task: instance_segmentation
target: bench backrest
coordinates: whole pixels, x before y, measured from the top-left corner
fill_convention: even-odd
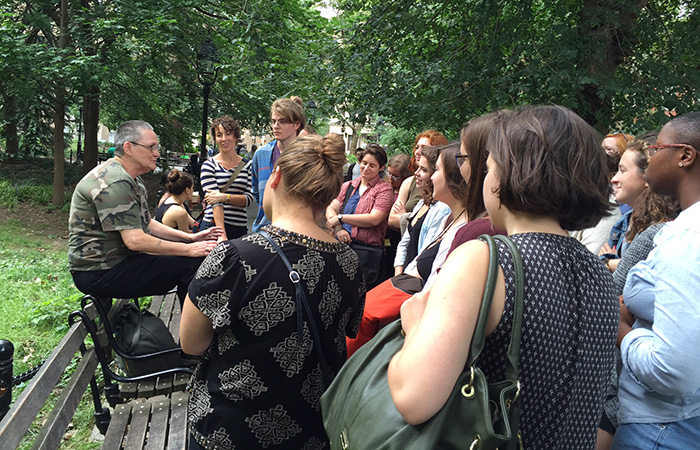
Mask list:
[[[10,409],[0,424],[0,447],[5,448],[17,448],[46,401],[61,379],[63,374],[73,358],[83,345],[87,330],[83,323],[78,319],[69,330]],[[78,366],[60,395],[48,419],[41,429],[35,440],[33,448],[54,449],[58,447],[81,399],[86,391],[90,381],[94,374],[98,363],[93,347],[86,350]],[[93,306],[85,312],[94,318],[96,314]]]

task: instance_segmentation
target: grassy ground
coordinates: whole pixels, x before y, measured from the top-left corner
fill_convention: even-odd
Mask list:
[[[47,357],[68,329],[67,317],[70,312],[79,308],[80,294],[74,286],[67,265],[67,211],[48,207],[51,197],[50,166],[47,170],[42,162],[30,164],[31,170],[25,170],[27,165],[0,166],[0,191],[3,195],[0,201],[0,287],[2,294],[0,301],[0,338],[10,340],[15,347],[14,362],[14,374],[18,375]],[[99,447],[99,442],[90,441],[89,437],[93,430],[92,409],[89,396],[85,396],[60,448],[85,450]],[[35,422],[42,422],[50,411],[55,398],[51,398]],[[36,430],[31,430],[19,449],[30,448]],[[13,399],[17,398],[25,384],[13,388]],[[76,357],[73,367],[78,363]]]

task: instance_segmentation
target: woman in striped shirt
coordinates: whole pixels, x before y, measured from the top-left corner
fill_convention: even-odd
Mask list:
[[[211,127],[211,135],[219,149],[219,153],[203,163],[201,171],[201,181],[202,187],[206,193],[204,199],[207,205],[201,229],[206,229],[213,226],[219,226],[225,229],[225,233],[219,238],[220,241],[237,238],[247,234],[247,220],[246,207],[253,201],[251,178],[247,165],[247,161],[237,154],[236,146],[241,134],[240,127],[236,120],[228,116],[223,116],[214,120]],[[229,184],[229,180],[236,173],[235,179]]]

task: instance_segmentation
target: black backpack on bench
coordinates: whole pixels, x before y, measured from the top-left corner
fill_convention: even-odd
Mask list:
[[[172,351],[179,348],[176,344],[171,333],[162,320],[146,310],[140,310],[138,306],[133,303],[127,303],[119,310],[115,327],[115,339],[120,351],[128,356],[123,358],[117,355],[116,359],[119,366],[128,376],[136,376],[148,374],[174,368],[183,367],[183,362],[179,351]]]

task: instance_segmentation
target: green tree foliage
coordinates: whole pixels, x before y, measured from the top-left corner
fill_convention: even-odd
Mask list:
[[[98,120],[113,129],[124,120],[137,118],[150,121],[160,136],[164,148],[176,150],[188,146],[201,129],[202,105],[202,87],[197,78],[196,54],[207,37],[215,42],[220,56],[218,79],[212,91],[209,118],[226,113],[235,117],[245,126],[259,132],[267,125],[270,103],[276,98],[294,94],[309,98],[325,68],[307,65],[310,55],[319,53],[320,42],[331,40],[325,21],[307,0],[283,0],[275,2],[256,0],[229,0],[221,2],[206,0],[33,0],[25,1],[11,0],[0,6],[0,84],[4,91],[0,106],[8,149],[14,149],[13,139],[20,135],[19,154],[57,153],[63,145],[57,137],[51,142],[50,127],[62,133],[63,106],[77,115],[78,105],[83,105],[86,137],[85,169],[96,163],[97,150],[96,131]],[[32,130],[48,132],[31,134]]]
[[[569,106],[602,131],[624,125],[633,131],[658,126],[667,111],[681,113],[696,108],[700,78],[698,51],[700,14],[689,0],[535,0],[530,2],[495,0],[400,0],[389,2],[374,0],[338,0],[337,6],[342,12],[339,21],[347,26],[340,33],[340,48],[330,56],[343,92],[339,94],[339,102],[346,101],[362,115],[369,109],[404,128],[455,129],[472,117],[500,108],[526,103],[557,103]]]

